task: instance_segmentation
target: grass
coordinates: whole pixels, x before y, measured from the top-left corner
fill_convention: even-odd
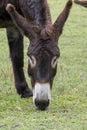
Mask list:
[[[28,99],[22,99],[18,96],[14,87],[14,82],[12,68],[9,56],[9,51],[7,43],[6,34],[6,30],[4,29],[0,29],[0,130],[87,130],[87,9],[84,8],[74,4],[72,9],[68,20],[64,28],[63,34],[62,35],[59,41],[59,45],[61,53],[61,57],[60,57],[58,66],[58,70],[54,83],[52,93],[52,101],[50,106],[48,110],[46,111],[40,111],[36,110],[32,102],[32,98]],[[54,0],[49,0],[49,4],[50,4],[53,21],[55,21],[56,18],[63,8],[66,1],[67,0],[58,0],[52,1]],[[26,55],[28,44],[25,44],[25,66],[24,68],[26,76],[29,85],[30,87],[30,81],[27,74],[27,55]],[[28,41],[25,37],[25,42],[29,42]]]

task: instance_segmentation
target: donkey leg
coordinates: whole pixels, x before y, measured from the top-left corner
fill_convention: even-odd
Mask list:
[[[23,38],[21,34],[19,32],[15,27],[11,27],[7,28],[7,35],[9,47],[11,60],[12,61],[14,76],[16,89],[19,95],[21,95],[22,98],[30,97],[32,96],[32,92],[28,87],[25,77],[23,69],[23,63],[24,65],[23,60],[24,59],[23,52]]]

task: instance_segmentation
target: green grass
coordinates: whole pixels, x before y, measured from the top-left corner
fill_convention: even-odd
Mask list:
[[[46,111],[40,111],[36,110],[31,98],[29,99],[21,99],[17,94],[14,85],[14,80],[13,75],[12,68],[9,56],[9,51],[7,43],[6,34],[6,30],[4,29],[0,29],[0,130],[87,130],[87,9],[81,7],[74,4],[72,9],[68,20],[64,28],[63,34],[62,35],[59,41],[59,45],[61,54],[60,60],[59,58],[58,70],[54,83],[52,93],[52,99],[51,104],[48,110]],[[63,8],[66,1],[67,0],[49,0],[49,4],[50,4],[53,21],[55,21],[56,18]],[[25,44],[25,66],[24,68],[26,76],[29,86],[31,86],[30,81],[27,74],[27,55],[26,55],[28,44]],[[25,42],[29,43],[28,42],[28,41],[25,37]]]

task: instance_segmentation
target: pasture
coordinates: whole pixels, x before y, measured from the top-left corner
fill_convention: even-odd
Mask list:
[[[60,37],[59,44],[61,55],[58,62],[58,69],[57,74],[55,78],[52,93],[52,99],[51,104],[48,109],[49,110],[43,111],[41,111],[37,110],[32,102],[32,98],[28,99],[21,99],[17,93],[16,92],[14,85],[13,73],[9,55],[9,49],[7,43],[6,34],[6,30],[4,29],[0,29],[0,130],[87,130],[87,9],[77,5],[73,4],[73,8],[72,9],[69,17],[64,28],[64,30],[62,36]],[[54,22],[58,15],[62,10],[66,2],[66,0],[49,0],[49,4],[51,9],[51,14]],[[24,68],[26,76],[27,81],[30,87],[31,87],[30,81],[27,74],[27,68],[28,62],[27,64],[28,59],[27,55],[28,41],[26,37],[24,40],[25,51],[24,49],[25,57],[25,64]]]

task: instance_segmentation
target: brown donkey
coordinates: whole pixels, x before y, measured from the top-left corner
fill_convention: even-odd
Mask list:
[[[49,106],[51,98],[51,91],[54,77],[55,77],[57,70],[57,61],[60,55],[58,44],[57,44],[65,23],[68,17],[70,10],[72,6],[72,0],[68,0],[68,1],[65,6],[65,7],[54,23],[55,24],[52,24],[50,12],[49,7],[47,3],[47,0],[23,0],[15,1],[15,3],[14,4],[14,0],[10,3],[10,0],[8,0],[9,2],[6,3],[6,10],[10,16],[9,17],[4,11],[4,15],[2,16],[3,21],[1,25],[3,27],[7,27],[7,33],[8,39],[10,46],[11,59],[12,59],[16,88],[18,93],[23,97],[28,97],[32,95],[32,93],[30,89],[28,89],[23,70],[23,46],[21,43],[24,35],[25,35],[29,38],[30,42],[27,54],[28,54],[29,59],[28,66],[28,73],[31,79],[32,88],[33,94],[33,101],[38,109],[44,110]],[[6,22],[5,15],[8,16],[8,22],[7,20]],[[12,18],[14,25],[10,21],[10,17]],[[17,26],[13,28],[12,26],[16,26],[15,25]],[[16,30],[18,31],[13,31]]]

